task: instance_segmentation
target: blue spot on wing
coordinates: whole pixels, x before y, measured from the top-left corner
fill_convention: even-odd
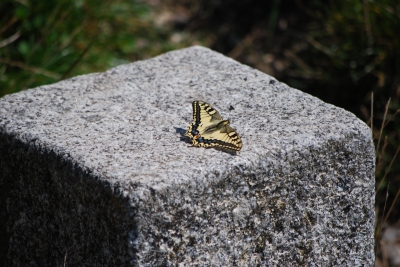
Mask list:
[[[202,137],[200,138],[199,138],[196,140],[200,143],[209,144],[217,143],[219,141],[215,139],[205,139]]]
[[[194,136],[200,133],[199,132],[197,129],[199,125],[198,123],[194,124],[192,127],[192,131],[191,132],[193,136],[194,134]]]

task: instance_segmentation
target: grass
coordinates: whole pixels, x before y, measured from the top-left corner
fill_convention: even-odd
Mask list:
[[[151,6],[125,0],[105,1],[90,0],[86,1],[52,0],[45,2],[36,0],[28,1],[24,0],[20,1],[7,0],[0,2],[0,35],[1,39],[0,48],[0,96],[29,88],[51,83],[80,74],[103,71],[117,65],[154,56],[161,53],[190,45],[187,40],[170,41],[170,37],[175,33],[167,27],[158,27],[153,20],[154,16]]]
[[[376,146],[375,152],[376,156],[376,164],[375,177],[377,177],[376,196],[381,199],[384,197],[383,208],[380,204],[377,209],[377,219],[375,231],[375,251],[377,259],[385,266],[389,266],[389,260],[386,255],[384,245],[385,247],[384,241],[381,239],[382,235],[382,230],[388,225],[387,223],[397,202],[400,193],[400,189],[398,185],[392,186],[397,192],[394,194],[390,192],[390,181],[385,180],[389,173],[394,171],[393,165],[399,154],[400,150],[400,145],[398,146],[394,155],[389,157],[391,159],[389,163],[385,162],[385,158],[387,154],[386,150],[388,145],[388,138],[383,134],[385,129],[391,121],[395,120],[397,115],[400,113],[400,109],[394,110],[390,110],[390,105],[391,99],[389,99],[386,104],[383,119],[379,130],[373,131],[373,136]],[[371,115],[370,124],[372,130],[374,129],[373,124],[373,115]],[[373,111],[373,95],[372,93],[371,102],[371,111]],[[386,118],[389,112],[391,115],[389,119]],[[387,209],[388,203],[391,206]],[[390,194],[392,196],[389,201]]]

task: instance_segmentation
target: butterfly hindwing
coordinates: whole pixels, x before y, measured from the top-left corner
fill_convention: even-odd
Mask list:
[[[216,147],[238,151],[242,148],[242,143],[240,138],[233,128],[229,124],[229,120],[223,120],[220,114],[210,105],[201,101],[195,101],[192,103],[193,109],[193,121],[184,135],[191,138],[193,146],[200,147]]]

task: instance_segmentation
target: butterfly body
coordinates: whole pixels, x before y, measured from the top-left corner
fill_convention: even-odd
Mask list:
[[[242,146],[242,142],[240,138],[233,128],[229,124],[229,120],[223,120],[220,114],[210,105],[201,101],[195,101],[192,103],[193,109],[193,121],[184,135],[191,138],[192,142],[192,146],[199,147],[218,147],[224,149],[239,151]]]

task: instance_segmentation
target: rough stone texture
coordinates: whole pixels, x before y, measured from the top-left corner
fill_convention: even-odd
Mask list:
[[[202,47],[193,47],[168,53],[148,60],[120,66],[105,72],[81,76],[0,98],[0,244],[0,266],[64,266],[134,266],[372,266],[374,261],[374,149],[369,128],[351,113],[291,88],[269,76]],[[242,137],[243,149],[236,155],[217,150],[190,147],[183,135],[192,118],[192,100],[202,100],[213,105]]]

